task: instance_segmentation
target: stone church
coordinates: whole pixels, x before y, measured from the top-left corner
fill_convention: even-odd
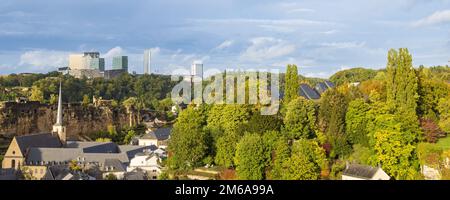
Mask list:
[[[136,154],[151,151],[152,146],[117,145],[111,142],[92,142],[70,141],[66,140],[66,128],[63,122],[62,95],[61,83],[60,85],[57,118],[51,133],[44,133],[19,136],[14,137],[9,146],[4,157],[2,164],[2,169],[13,169],[20,171],[26,170],[35,179],[42,179],[50,173],[49,168],[53,166],[68,166],[71,162],[75,162],[82,167],[93,166],[97,167],[103,171],[113,170],[119,166],[108,166],[108,163],[119,163],[124,167],[128,166],[131,160]]]

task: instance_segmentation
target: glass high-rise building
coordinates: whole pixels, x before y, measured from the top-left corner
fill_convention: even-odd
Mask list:
[[[199,61],[194,61],[191,67],[191,75],[198,78],[203,79],[203,63]]]
[[[149,74],[150,72],[150,67],[151,57],[151,53],[150,49],[146,49],[148,50],[144,50],[144,74]]]
[[[112,68],[114,70],[123,70],[128,71],[128,56],[115,56],[117,57],[113,57]]]
[[[89,68],[95,70],[104,71],[105,69],[105,62],[104,58],[91,58],[90,61]]]

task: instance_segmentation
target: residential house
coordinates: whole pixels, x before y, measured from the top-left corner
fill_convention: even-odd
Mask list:
[[[390,176],[386,173],[379,167],[374,167],[365,165],[355,164],[347,164],[346,168],[343,173],[342,176],[342,180],[390,180]]]

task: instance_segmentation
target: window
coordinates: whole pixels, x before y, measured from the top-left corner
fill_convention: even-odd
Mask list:
[[[153,176],[152,179],[155,180],[158,178],[155,176]]]
[[[13,158],[11,161],[11,168],[15,168],[15,160]]]
[[[156,172],[155,168],[153,171],[152,169],[152,172]]]
[[[12,151],[12,154],[15,155],[15,151]]]

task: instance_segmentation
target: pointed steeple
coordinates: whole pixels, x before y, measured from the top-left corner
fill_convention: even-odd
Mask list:
[[[61,143],[63,147],[66,143],[66,129],[64,125],[63,124],[63,117],[62,98],[62,82],[60,81],[59,95],[58,104],[57,117],[56,122],[53,126],[53,130],[52,133],[53,135],[58,137],[61,142]]]
[[[57,117],[55,126],[56,125],[63,125],[63,119],[62,102],[62,84],[60,80],[59,95],[58,104]]]

